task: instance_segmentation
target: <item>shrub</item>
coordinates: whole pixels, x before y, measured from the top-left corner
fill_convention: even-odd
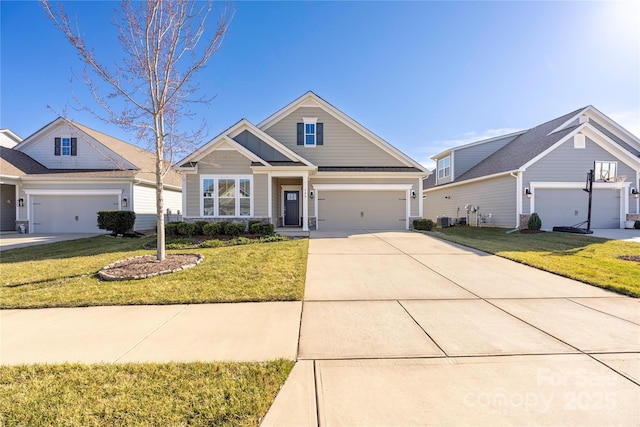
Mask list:
[[[236,237],[232,239],[228,241],[227,240],[227,245],[231,246],[240,245],[244,245],[253,243],[254,241],[248,238],[244,237]]]
[[[203,234],[206,236],[215,236],[222,235],[222,224],[224,223],[209,223],[203,226]]]
[[[258,240],[262,243],[266,243],[283,241],[290,240],[290,238],[288,237],[275,234],[271,235],[262,237]]]
[[[212,240],[207,240],[201,243],[200,243],[199,247],[204,248],[215,248],[219,247],[226,246],[226,242],[216,239],[210,239]]]
[[[414,229],[419,230],[429,231],[433,230],[435,224],[431,219],[427,219],[421,218],[422,219],[417,219],[413,221],[413,223]]]
[[[192,223],[181,222],[177,224],[176,231],[178,236],[187,236],[189,237],[195,234],[196,229],[196,225]]]
[[[634,229],[640,229],[640,220],[636,220],[634,224]]]
[[[177,228],[180,223],[181,222],[170,222],[165,224],[165,235],[175,237],[179,235],[178,234]]]
[[[258,219],[250,219],[248,223],[248,229],[251,230],[252,226],[255,224],[259,224],[263,223],[263,221]]]
[[[167,242],[166,243],[166,249],[183,249],[194,245],[190,238],[182,238],[180,239],[172,239],[171,241]]]
[[[253,234],[258,234],[262,236],[269,236],[274,234],[274,225],[269,223],[262,222],[262,221],[254,222],[249,224],[249,232]]]
[[[224,224],[222,228],[222,234],[234,237],[238,236],[245,231],[245,225],[241,223],[236,223],[224,222],[220,224]]]
[[[129,211],[98,211],[97,223],[98,227],[105,230],[110,231],[116,234],[123,234],[133,229],[135,222],[136,216],[135,212]]]
[[[205,225],[210,224],[206,221],[197,221],[194,223],[196,228],[195,229],[194,234],[199,236],[204,235],[204,226],[207,226]]]
[[[530,230],[540,230],[542,225],[542,222],[538,214],[534,212],[535,213],[532,213],[528,221],[527,228]]]

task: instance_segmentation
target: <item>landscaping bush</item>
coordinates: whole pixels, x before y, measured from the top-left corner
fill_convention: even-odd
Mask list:
[[[240,223],[237,223],[223,222],[222,233],[224,235],[235,237],[239,236],[239,235],[245,231],[245,225]]]
[[[261,220],[257,222],[250,222],[249,228],[249,232],[253,234],[258,234],[262,236],[269,236],[274,234],[274,225],[269,223],[262,222]]]
[[[206,221],[197,221],[194,223],[196,228],[195,229],[194,234],[197,235],[201,236],[204,235],[204,226],[207,226],[205,225],[210,224]]]
[[[212,240],[207,240],[201,243],[200,243],[199,247],[204,248],[215,248],[219,247],[226,246],[226,242],[216,239],[210,239]]]
[[[135,222],[136,216],[135,212],[129,211],[98,211],[97,223],[98,227],[105,230],[110,231],[116,234],[123,234],[133,229]]]
[[[417,219],[413,221],[413,223],[414,229],[419,230],[429,231],[433,230],[435,224],[431,219],[427,219],[421,218],[422,219]]]
[[[254,224],[259,224],[263,223],[263,221],[258,219],[252,219],[250,220],[249,220],[247,228],[250,230]]]
[[[258,240],[262,243],[278,242],[283,241],[290,240],[290,238],[288,237],[275,234],[271,235],[262,237]]]
[[[236,237],[226,242],[227,245],[230,246],[243,245],[250,244],[254,242],[253,240],[245,237]]]
[[[527,228],[530,230],[540,230],[542,225],[542,222],[538,214],[534,212],[535,213],[532,213],[528,221]]]
[[[178,236],[183,236],[190,237],[194,235],[196,230],[196,225],[192,223],[181,222],[177,224],[176,231]]]
[[[178,233],[177,228],[180,223],[181,222],[170,222],[165,224],[165,235],[169,236],[174,237],[178,236]]]
[[[640,229],[640,220],[636,220],[634,224],[634,229]]]
[[[222,229],[223,223],[218,222],[220,223],[209,223],[203,226],[203,234],[206,236],[215,236],[222,235]]]
[[[182,238],[180,239],[173,239],[165,245],[166,249],[183,249],[194,245],[190,238]]]

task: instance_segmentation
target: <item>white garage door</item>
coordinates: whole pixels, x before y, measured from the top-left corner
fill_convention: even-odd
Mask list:
[[[535,210],[539,215],[542,221],[542,229],[549,230],[556,226],[571,226],[587,220],[588,214],[588,194],[581,189],[536,189],[535,194]],[[620,190],[606,189],[594,189],[592,203],[591,228],[620,228]]]
[[[404,230],[406,226],[406,191],[320,191],[318,197],[318,230],[357,230],[361,229],[372,230]]]
[[[60,196],[48,195],[34,195],[32,204],[33,220],[33,230],[37,233],[95,233],[106,232],[97,228],[97,212],[101,210],[118,210],[118,197],[114,195],[64,195]]]

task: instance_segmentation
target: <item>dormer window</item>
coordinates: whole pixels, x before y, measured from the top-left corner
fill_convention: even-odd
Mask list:
[[[303,122],[297,124],[297,145],[308,147],[313,147],[323,145],[323,123],[318,123],[316,118],[303,118]]]
[[[444,158],[439,160],[438,161],[437,165],[438,173],[438,179],[442,179],[450,176],[450,162],[451,158],[452,157],[448,156]]]

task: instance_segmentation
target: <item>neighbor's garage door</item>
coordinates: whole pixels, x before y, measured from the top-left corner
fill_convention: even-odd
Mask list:
[[[406,191],[320,191],[318,197],[318,230],[346,230],[350,229],[385,230],[398,230],[406,228]]]
[[[105,232],[97,228],[97,212],[101,210],[118,210],[118,197],[114,195],[102,195],[98,196],[86,195],[60,196],[46,195],[34,195],[32,204],[33,214],[33,231],[37,233],[82,233]]]
[[[542,228],[548,230],[556,226],[571,226],[587,220],[588,214],[588,193],[580,189],[536,189],[535,194],[535,210],[539,215],[542,221]],[[592,204],[591,228],[620,228],[620,190],[608,189],[594,189]]]

